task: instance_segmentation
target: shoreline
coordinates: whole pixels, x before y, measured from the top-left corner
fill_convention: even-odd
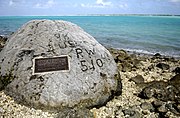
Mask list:
[[[180,55],[178,56],[174,55],[170,56],[172,55],[165,55],[161,53],[157,52],[158,53],[148,52],[144,50],[145,51],[141,50],[143,51],[138,51],[131,49],[127,49],[119,48],[109,47],[105,46],[106,49],[122,50],[126,51],[127,53],[131,55],[132,54],[134,54],[140,56],[153,57],[153,56],[158,54],[159,55],[163,58],[169,58],[180,59]],[[146,52],[148,53],[145,53]]]

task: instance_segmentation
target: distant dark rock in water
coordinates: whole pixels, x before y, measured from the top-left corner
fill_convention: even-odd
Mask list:
[[[117,69],[116,64],[111,54],[91,36],[85,32],[78,26],[69,22],[63,21],[41,20],[35,20],[29,22],[23,26],[8,39],[8,41],[3,49],[0,53],[0,67],[1,81],[4,85],[5,91],[16,100],[25,104],[39,108],[51,110],[60,110],[77,107],[87,108],[91,108],[94,106],[100,106],[106,103],[114,95],[121,95],[121,83],[120,76]]]
[[[153,56],[156,57],[161,57],[161,54],[157,53]]]
[[[171,67],[167,64],[163,63],[159,63],[155,66],[163,70],[167,70]]]

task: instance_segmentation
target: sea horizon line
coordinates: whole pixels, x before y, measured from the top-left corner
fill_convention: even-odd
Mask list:
[[[22,16],[180,16],[180,14],[71,14],[67,15],[0,15],[0,17],[17,16],[17,17]]]

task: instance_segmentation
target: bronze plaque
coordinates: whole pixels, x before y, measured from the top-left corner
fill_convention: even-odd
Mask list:
[[[60,57],[44,58],[38,58],[34,59],[34,73],[42,73],[47,72],[58,71],[65,70],[69,70],[69,67],[68,56],[60,56]]]

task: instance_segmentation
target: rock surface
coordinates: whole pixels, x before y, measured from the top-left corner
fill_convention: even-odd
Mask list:
[[[14,98],[17,102],[23,102],[24,104],[44,109],[52,110],[54,109],[58,110],[62,110],[67,108],[80,107],[91,108],[94,106],[100,106],[104,104],[115,94],[120,95],[121,91],[121,86],[120,77],[117,70],[116,64],[113,58],[107,49],[106,49],[101,45],[91,36],[85,32],[78,26],[69,22],[62,21],[40,20],[35,20],[29,22],[23,26],[9,38],[7,44],[0,53],[0,63],[1,84],[4,84],[5,92]],[[59,56],[66,55],[68,58],[68,62],[69,70],[65,71],[55,71],[44,73],[35,73],[35,66],[33,60],[37,58],[50,58]]]

